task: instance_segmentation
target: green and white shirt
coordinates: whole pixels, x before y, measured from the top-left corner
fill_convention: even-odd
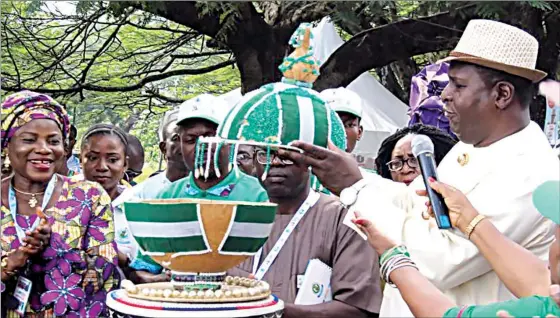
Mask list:
[[[191,172],[187,177],[176,181],[164,188],[157,196],[158,199],[195,198],[200,199],[237,201],[256,202],[265,202],[269,200],[266,192],[257,179],[242,172],[238,169],[234,169],[219,183],[209,189],[205,190],[200,189],[196,184],[194,176]]]
[[[192,173],[188,176],[172,183],[160,191],[156,198],[161,199],[170,199],[189,198],[213,200],[239,201],[252,202],[268,202],[268,197],[266,192],[257,179],[242,172],[238,169],[234,169],[218,184],[206,190],[200,189],[196,184],[195,179]],[[162,267],[146,255],[142,255],[138,250],[137,256],[129,266],[133,269],[138,270],[142,270],[157,274],[162,271]]]

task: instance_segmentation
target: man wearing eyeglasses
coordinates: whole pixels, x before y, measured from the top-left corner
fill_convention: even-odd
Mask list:
[[[280,149],[287,151],[298,151],[288,145],[294,140],[305,139],[320,147],[327,147],[330,138],[333,145],[340,145],[344,150],[346,138],[342,123],[336,117],[335,113],[320,96],[308,89],[281,83],[273,83],[262,87],[238,103],[233,117],[229,114],[220,129],[220,137],[225,143],[254,145],[255,149],[253,162],[257,178],[266,191],[271,202],[277,204],[277,213],[267,241],[256,255],[227,272],[231,275],[245,277],[250,275],[268,282],[273,293],[285,302],[283,318],[306,317],[376,317],[380,304],[378,257],[360,236],[342,222],[347,211],[336,197],[324,194],[314,187],[312,175],[307,165],[292,161],[287,156],[279,155]],[[332,295],[323,299],[314,295],[310,298],[302,296],[312,289],[303,282],[311,280],[318,286],[328,286],[330,277],[330,293],[325,289],[323,294]],[[311,272],[319,274],[324,279],[310,278]],[[317,267],[307,267],[313,259]],[[330,173],[337,173],[334,168]]]
[[[377,310],[380,298],[378,285],[370,282],[378,280],[375,270],[375,257],[356,233],[342,223],[346,210],[335,197],[320,194],[317,202],[307,210],[305,217],[298,224],[296,229],[264,277],[271,285],[274,291],[286,304],[284,316],[289,317],[301,317],[306,315],[328,317],[372,317]],[[266,190],[271,202],[278,203],[278,209],[273,228],[268,240],[263,247],[262,252],[256,260],[250,259],[228,273],[232,275],[246,276],[254,272],[258,265],[264,263],[287,226],[305,205],[307,198],[316,193],[310,187],[310,172],[307,166],[294,162],[288,158],[280,156],[275,149],[268,150],[262,147],[256,147],[254,159],[255,171],[262,185]],[[338,300],[321,304],[302,306],[294,303],[308,261],[316,258],[335,268],[331,277],[332,292]],[[268,166],[267,177],[261,180]]]
[[[256,177],[256,174],[254,166],[254,155],[255,151],[253,146],[249,145],[239,145],[239,148],[236,159],[239,167],[243,172],[251,176]]]

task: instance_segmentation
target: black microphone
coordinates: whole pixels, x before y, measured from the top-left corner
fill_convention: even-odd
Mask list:
[[[434,211],[436,221],[439,229],[449,229],[452,227],[450,221],[448,209],[444,202],[444,200],[442,196],[431,188],[429,184],[429,178],[431,177],[438,181],[435,159],[434,161],[434,146],[430,138],[424,135],[415,135],[411,142],[413,155],[416,157],[420,167],[423,179],[433,211]]]

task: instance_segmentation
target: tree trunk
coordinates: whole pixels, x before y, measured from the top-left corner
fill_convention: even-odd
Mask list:
[[[388,90],[395,96],[408,105],[408,93],[404,90],[391,67],[391,65],[387,65],[376,69],[376,72],[379,77],[379,82]]]
[[[140,113],[139,108],[134,108],[132,113],[131,114],[126,120],[122,127],[123,131],[127,133],[131,133],[130,132],[133,128],[140,118]]]
[[[255,8],[252,4],[248,3],[239,5],[239,16],[235,22],[235,30],[227,35],[226,43],[233,52],[236,58],[236,62],[240,72],[242,85],[242,94],[244,94],[258,88],[264,84],[280,80],[281,76],[280,72],[277,67],[282,61],[283,56],[289,37],[286,40],[281,38],[274,28],[264,21],[261,15],[258,14]]]
[[[409,103],[410,92],[412,77],[418,73],[418,68],[416,64],[412,58],[408,58],[398,61],[394,62],[391,66],[395,75],[399,80],[400,85],[403,89],[404,95],[402,100],[405,104]]]

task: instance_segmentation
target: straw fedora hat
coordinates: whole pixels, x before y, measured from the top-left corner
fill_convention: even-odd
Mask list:
[[[478,65],[497,70],[531,80],[533,82],[537,82],[546,77],[547,73],[539,70],[535,69],[536,65],[539,45],[537,40],[533,36],[526,32],[510,25],[499,22],[488,20],[477,20],[470,20],[455,49],[450,54],[450,56],[442,60],[446,62],[453,61],[459,61]]]

